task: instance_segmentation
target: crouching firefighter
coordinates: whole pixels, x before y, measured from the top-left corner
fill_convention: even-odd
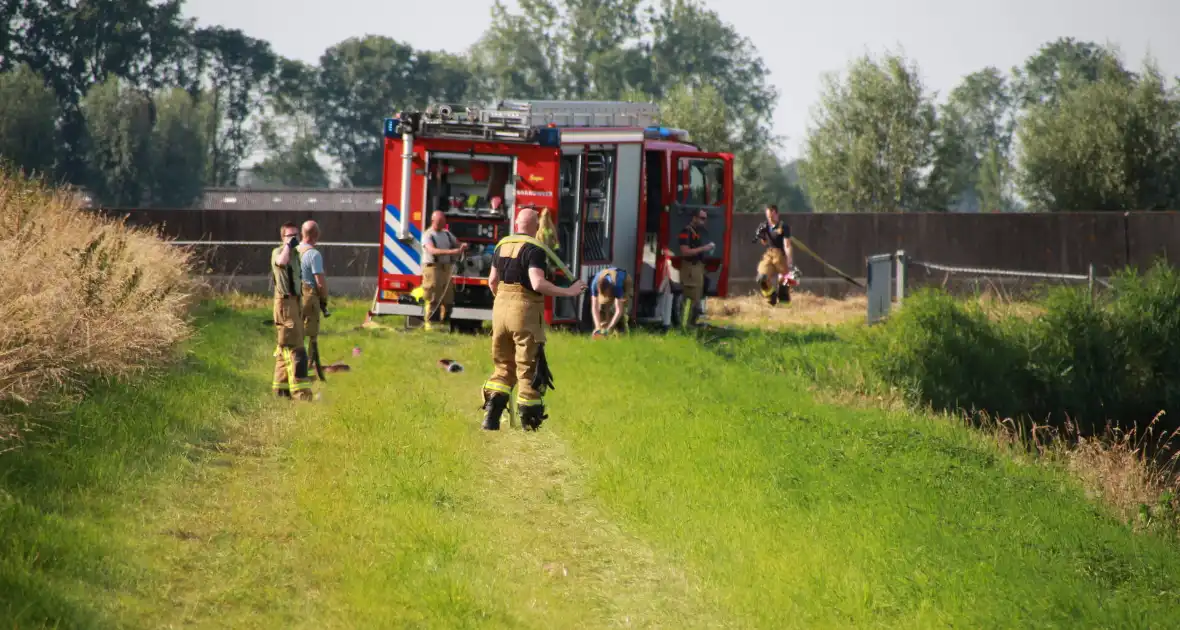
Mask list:
[[[790,290],[791,270],[794,266],[791,244],[791,232],[788,224],[782,220],[776,205],[768,204],[765,209],[767,220],[758,226],[754,240],[761,243],[766,249],[757,269],[757,281],[761,294],[772,306],[777,304],[780,299],[785,302],[790,303]]]
[[[492,352],[494,371],[482,388],[484,417],[482,428],[486,430],[498,430],[502,413],[508,406],[512,389],[517,389],[517,402],[522,428],[536,431],[547,416],[544,412],[543,396],[547,388],[553,388],[552,376],[545,357],[544,296],[563,297],[576,297],[585,290],[586,284],[579,279],[566,288],[555,285],[550,279],[550,263],[568,279],[573,275],[546,245],[531,235],[537,233],[538,215],[534,208],[521,208],[516,215],[517,233],[504,238],[496,245],[493,256],[493,266],[489,276],[489,287],[493,293]]]
[[[298,226],[293,223],[285,223],[281,231],[283,245],[274,249],[271,256],[271,264],[274,281],[274,294],[273,317],[276,330],[277,343],[274,355],[276,359],[272,389],[277,396],[305,400],[311,400],[311,383],[308,374],[308,356],[304,346],[304,330],[301,304],[302,284],[301,265],[297,248],[300,242]]]
[[[625,270],[615,267],[607,267],[599,272],[593,279],[590,286],[590,295],[592,299],[591,312],[596,334],[604,335],[610,333],[621,321],[624,332],[630,332],[628,307],[633,297],[633,282],[631,277]],[[606,317],[608,313],[612,316],[608,323]]]

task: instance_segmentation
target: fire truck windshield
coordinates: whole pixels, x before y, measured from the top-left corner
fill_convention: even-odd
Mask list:
[[[478,155],[474,158],[446,156],[440,157],[431,155],[429,159],[427,193],[427,205],[430,210],[442,210],[451,216],[503,216],[507,210],[504,198],[505,190],[511,171],[511,164],[501,161],[480,160]]]

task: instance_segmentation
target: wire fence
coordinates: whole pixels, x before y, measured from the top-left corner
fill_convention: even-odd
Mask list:
[[[903,249],[893,253],[866,257],[867,273],[868,320],[871,324],[887,316],[895,302],[901,305],[910,285],[911,275],[914,270],[920,269],[931,275],[940,273],[944,276],[942,284],[944,289],[953,275],[974,276],[977,292],[984,281],[998,293],[1005,292],[990,278],[1010,278],[1034,280],[1052,280],[1072,282],[1086,282],[1092,299],[1097,286],[1113,288],[1108,281],[1097,276],[1095,266],[1090,263],[1087,274],[1070,274],[982,267],[956,266],[914,259],[907,256]]]
[[[977,267],[955,266],[905,258],[903,253],[899,252],[904,267],[912,266],[921,268],[929,272],[940,272],[944,274],[944,285],[951,275],[963,275],[980,277],[986,279],[994,277],[1013,278],[1036,280],[1050,280],[1086,282],[1092,292],[1097,284],[1110,289],[1112,284],[1097,276],[1094,265],[1089,265],[1088,274],[1071,274]],[[899,295],[904,296],[904,281],[899,290]]]

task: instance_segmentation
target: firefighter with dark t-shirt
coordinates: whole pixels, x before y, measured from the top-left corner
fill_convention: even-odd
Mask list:
[[[786,302],[790,302],[790,290],[785,281],[793,268],[793,254],[791,246],[791,234],[789,226],[781,218],[776,206],[770,203],[765,210],[767,220],[761,223],[757,228],[756,239],[765,246],[766,250],[758,266],[757,282],[761,292],[771,305],[775,305],[781,299]]]
[[[704,253],[712,251],[716,246],[712,243],[701,244],[701,232],[708,218],[706,211],[702,209],[695,211],[689,223],[678,235],[679,252],[681,256],[680,267],[680,282],[684,296],[684,306],[680,320],[682,329],[695,324],[699,311],[699,306],[704,293],[705,271]]]
[[[550,261],[560,265],[560,261],[546,245],[532,236],[537,232],[539,218],[535,208],[518,209],[516,220],[517,233],[504,238],[496,246],[488,282],[493,295],[492,348],[494,371],[482,387],[485,414],[482,429],[498,431],[501,415],[509,402],[512,389],[517,388],[517,403],[522,427],[526,430],[536,430],[545,418],[543,398],[544,390],[553,384],[544,353],[544,296],[575,297],[585,290],[586,284],[579,279],[566,289],[556,286],[547,278]]]

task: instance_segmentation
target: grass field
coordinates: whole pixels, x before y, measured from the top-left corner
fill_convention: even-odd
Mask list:
[[[548,395],[550,418],[538,434],[479,431],[479,386],[491,368],[487,339],[358,329],[365,305],[339,305],[321,341],[324,362],[344,359],[352,369],[316,386],[323,398],[306,406],[268,399],[273,334],[264,324],[268,309],[206,309],[184,365],[151,382],[96,391],[75,412],[43,422],[23,448],[0,456],[0,616],[8,627],[220,627],[317,628],[881,627],[1132,628],[1180,626],[1180,548],[1156,535],[1133,533],[1063,471],[1009,457],[979,433],[912,413],[841,406],[818,400],[804,374],[741,360],[773,341],[801,366],[841,360],[839,338],[819,328],[709,342],[679,335],[598,340],[554,334],[548,347],[557,389]],[[459,360],[466,370],[449,374],[435,364],[441,357]]]

